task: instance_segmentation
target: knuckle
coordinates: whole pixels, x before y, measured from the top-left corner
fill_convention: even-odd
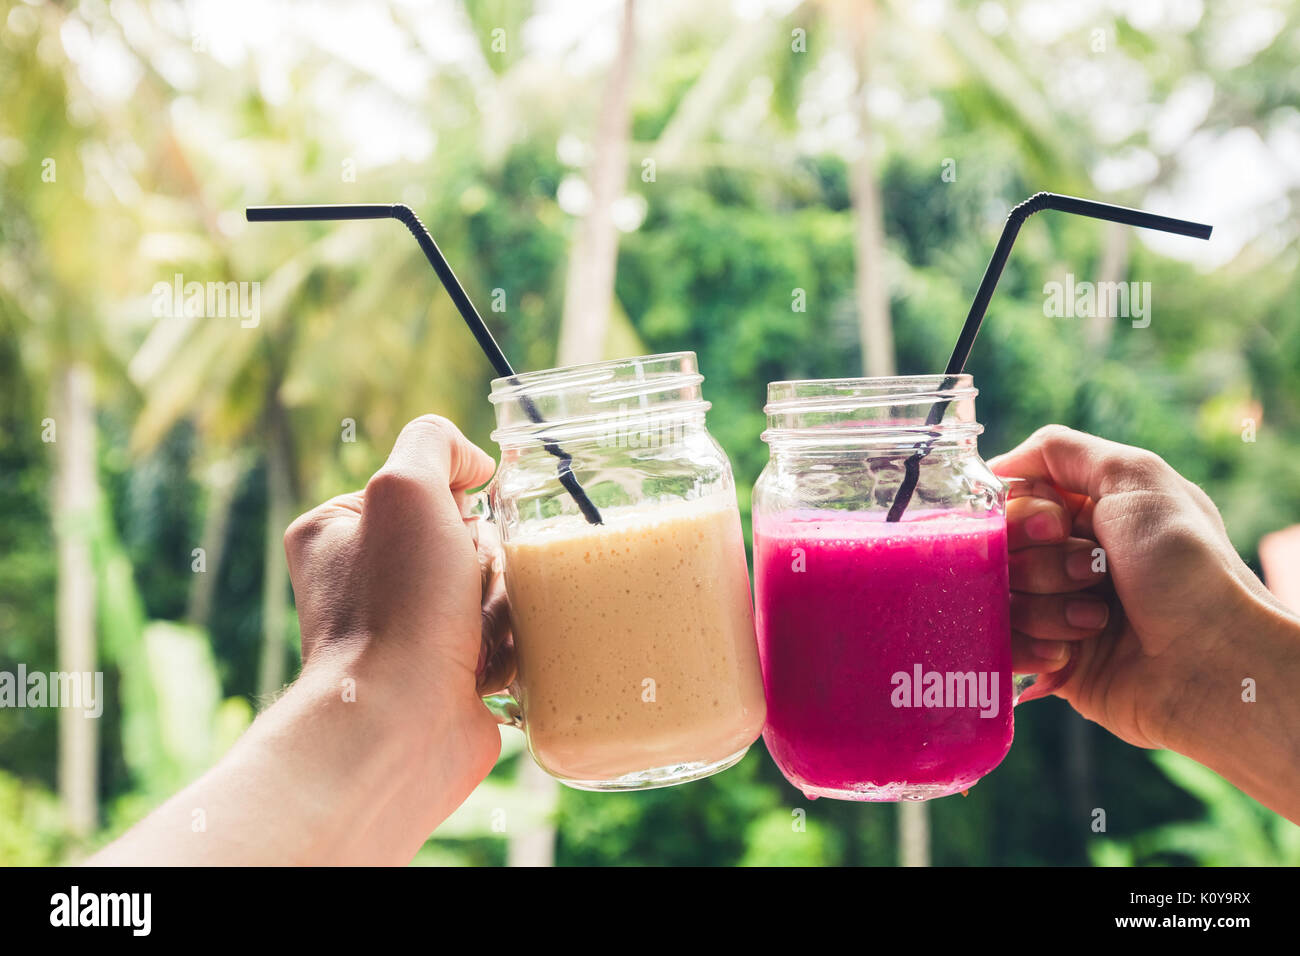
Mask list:
[[[1221,513],[1211,497],[1196,483],[1180,475],[1181,482],[1195,505],[1199,507],[1207,516],[1217,529],[1225,528]]]
[[[1079,434],[1072,429],[1060,424],[1049,424],[1040,427],[1032,434],[1031,440],[1044,444],[1056,443],[1070,439]]]
[[[1077,447],[1080,433],[1066,426],[1059,424],[1049,424],[1040,427],[1033,432],[1028,443],[1045,451],[1052,449],[1062,450]]]
[[[1158,537],[1161,543],[1175,550],[1181,551],[1199,544],[1204,539],[1201,530],[1197,523],[1184,516],[1168,517],[1163,523]]]
[[[1159,455],[1144,449],[1134,449],[1111,456],[1111,460],[1107,462],[1107,470],[1116,476],[1140,487],[1150,487],[1158,485],[1163,482],[1171,471],[1170,467]]]
[[[296,518],[287,528],[284,535],[284,544],[286,551],[291,554],[300,553],[320,532],[323,525],[319,509],[313,509]]]
[[[1207,537],[1202,526],[1187,515],[1166,517],[1154,531],[1152,548],[1154,556],[1171,574],[1181,575],[1186,568],[1194,567],[1207,546]]]
[[[365,491],[365,499],[370,505],[382,508],[391,505],[398,507],[408,507],[420,501],[425,495],[425,490],[419,478],[399,470],[385,468],[374,474],[367,484]]]

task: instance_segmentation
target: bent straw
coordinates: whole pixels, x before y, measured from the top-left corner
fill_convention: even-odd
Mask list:
[[[357,220],[393,218],[407,226],[497,374],[519,385],[515,372],[429,232],[412,209],[402,204],[332,204],[315,205],[256,206],[246,208],[247,221],[254,222],[316,221]],[[572,472],[572,456],[555,443],[543,439],[543,448],[557,459],[557,472],[560,483],[573,499],[588,522],[594,525],[603,523],[600,514]],[[532,399],[520,393],[519,400],[529,418],[541,425],[544,420]]]
[[[1149,212],[1048,192],[1039,192],[1011,210],[948,363],[939,391],[946,391],[956,386],[956,378],[964,369],[991,298],[1021,226],[1029,216],[1041,210],[1049,209],[1206,240],[1211,236],[1212,226],[1158,215]],[[928,453],[937,435],[915,446],[917,450],[904,462],[904,475],[887,516],[889,522],[899,521],[911,499],[918,481],[920,462]],[[926,420],[926,426],[936,426],[941,420],[951,400],[946,400],[933,404]]]

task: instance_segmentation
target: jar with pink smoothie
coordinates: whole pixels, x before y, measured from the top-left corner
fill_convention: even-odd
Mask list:
[[[753,492],[756,619],[767,706],[766,747],[788,780],[809,796],[868,801],[921,800],[964,791],[999,764],[1011,745],[1013,730],[1005,487],[978,456],[973,379],[964,375],[777,382],[767,388],[769,461]],[[889,514],[908,471],[915,471],[915,489],[902,516]],[[926,422],[932,409],[943,409],[937,425]]]

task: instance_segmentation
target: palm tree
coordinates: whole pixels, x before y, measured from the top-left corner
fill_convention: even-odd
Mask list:
[[[588,175],[590,192],[590,203],[578,227],[569,255],[557,362],[558,366],[591,363],[603,359],[610,328],[619,235],[612,213],[614,204],[625,190],[628,164],[628,138],[631,116],[631,88],[635,54],[635,0],[623,0],[619,46],[609,72],[600,108]],[[554,821],[542,816],[509,834],[507,862],[511,866],[553,866],[556,834]],[[552,807],[557,800],[559,784],[530,760],[521,760],[516,781],[537,806]]]
[[[883,212],[876,171],[874,124],[869,107],[871,67],[874,62],[878,12],[872,0],[853,7],[847,26],[851,56],[858,73],[858,84],[855,101],[859,132],[858,156],[852,162],[850,174],[850,193],[854,223],[856,263],[856,291],[860,341],[864,374],[873,377],[894,375],[896,367],[889,303],[888,278],[885,267],[885,242]]]
[[[630,94],[635,52],[635,0],[624,0],[618,51],[611,66],[600,109],[589,171],[590,204],[581,222],[570,253],[558,354],[560,366],[589,363],[603,359],[610,323],[618,249],[618,231],[613,218],[613,206],[625,190],[628,164],[628,138],[631,117]]]
[[[251,230],[234,243],[218,224],[220,209],[210,197],[243,194],[242,170],[222,169],[174,132],[165,118],[174,91],[139,52],[144,74],[139,99],[152,100],[164,121],[150,130],[157,153],[165,159],[177,198],[170,212],[188,216],[203,245],[196,268],[214,279],[261,281],[261,323],[251,330],[221,319],[164,318],[154,325],[131,361],[130,373],[144,400],[131,437],[135,454],[148,453],[183,419],[195,422],[217,477],[208,490],[210,520],[202,538],[210,560],[207,575],[196,575],[190,617],[204,620],[220,564],[223,517],[240,472],[257,459],[264,463],[267,502],[262,590],[262,635],[256,693],[267,700],[284,685],[291,645],[288,578],[281,542],[285,526],[313,499],[339,492],[340,471],[352,484],[379,462],[350,458],[351,466],[340,467],[340,419],[353,417],[371,456],[379,456],[404,420],[432,407],[467,421],[474,397],[427,372],[445,363],[478,367],[452,307],[438,297],[437,287],[413,243],[403,242],[396,257],[386,257],[358,270],[386,227],[381,224],[342,227],[306,241],[298,230],[299,249],[285,257],[278,251],[293,245],[284,231]],[[321,144],[268,141],[259,145],[265,167],[292,170],[271,199],[336,195],[340,188],[335,170],[319,169],[304,183],[301,171],[312,166],[307,156]],[[192,60],[208,88],[227,91],[222,97],[203,101],[216,127],[246,92],[224,67],[192,51],[188,39],[160,32],[152,41]],[[413,348],[406,323],[393,318],[422,312],[431,332]],[[351,268],[361,279],[349,293],[324,292],[329,277]],[[284,125],[304,125],[306,108],[298,101],[285,106]],[[440,242],[454,249],[461,231],[440,229]],[[378,186],[390,198],[401,193],[391,181]],[[397,245],[400,229],[387,232]]]
[[[29,224],[7,236],[4,256],[11,278],[0,290],[7,306],[42,344],[29,368],[33,381],[48,394],[49,422],[33,422],[51,446],[53,480],[50,500],[57,552],[57,581],[55,633],[58,671],[83,674],[99,671],[93,538],[99,498],[94,367],[105,346],[101,304],[118,288],[120,276],[111,256],[104,253],[95,207],[86,199],[85,174],[76,161],[79,148],[92,157],[111,132],[103,122],[74,130],[66,119],[70,90],[82,94],[75,68],[65,61],[50,69],[36,53],[38,44],[58,35],[67,15],[56,7],[25,9],[31,28],[6,33],[6,124],[24,136],[26,175],[6,177],[1,203],[10,222]],[[98,722],[66,704],[58,712],[57,782],[64,823],[75,838],[89,837],[98,821]]]
[[[99,495],[96,455],[94,385],[90,366],[83,358],[69,357],[55,370],[52,403],[56,410],[55,471],[53,505],[58,553],[57,619],[59,671],[72,674],[90,674],[98,670],[96,648],[95,580],[90,535]],[[73,706],[62,706],[59,712],[59,743],[58,766],[59,793],[72,835],[84,838],[92,834],[98,819],[98,724]]]

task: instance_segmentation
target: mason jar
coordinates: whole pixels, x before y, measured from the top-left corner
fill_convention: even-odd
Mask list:
[[[742,528],[730,463],[705,426],[707,409],[694,353],[679,352],[521,374],[492,382],[501,465],[487,490],[491,514],[500,532],[518,672],[511,694],[491,702],[499,717],[522,727],[533,757],[543,769],[573,788],[622,791],[666,786],[706,777],[737,762],[761,732],[765,713]]]
[[[1013,699],[1004,485],[979,457],[972,377],[960,375],[775,382],[768,385],[767,431],[770,458],[753,492],[753,518],[757,624],[768,712],[764,741],[786,778],[808,796],[855,800],[929,799],[965,790],[1000,763],[1011,745]]]

